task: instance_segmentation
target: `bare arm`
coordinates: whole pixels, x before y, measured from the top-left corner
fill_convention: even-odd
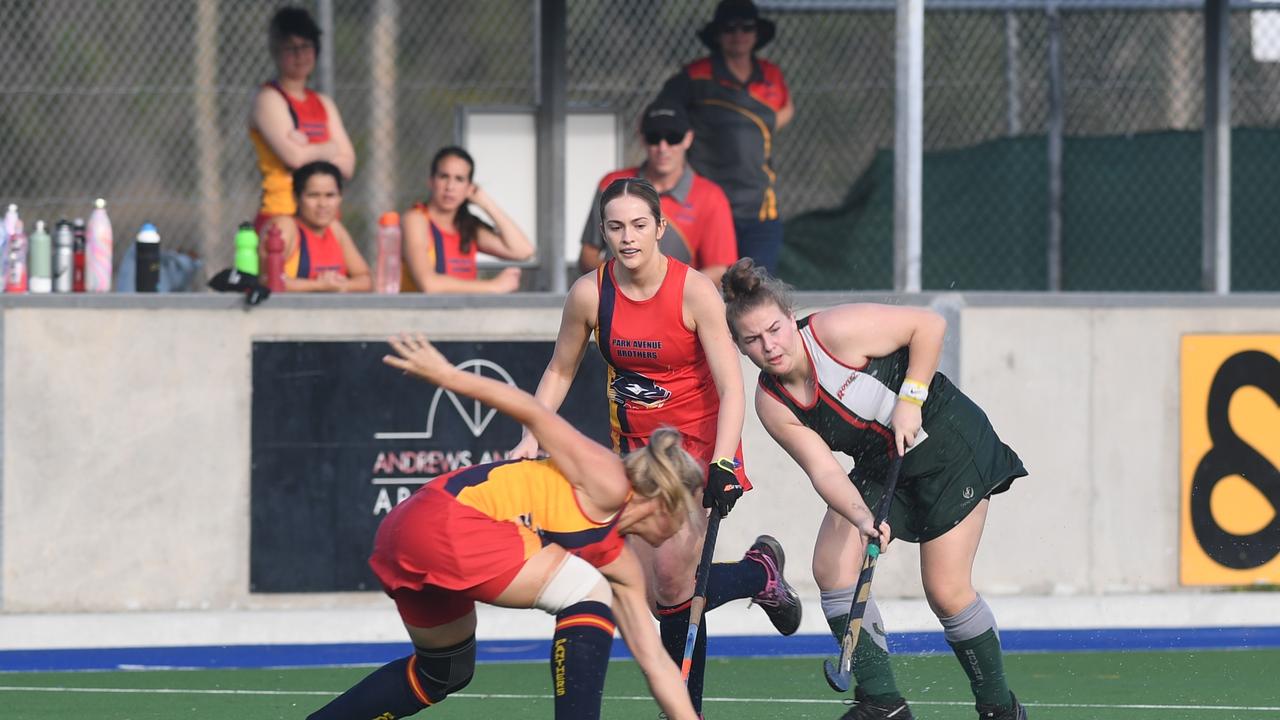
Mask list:
[[[613,608],[618,627],[632,654],[645,676],[652,694],[665,714],[670,718],[696,720],[696,715],[678,669],[664,649],[655,630],[645,595],[643,572],[633,551],[627,545],[617,560],[600,569],[612,586],[614,599]]]
[[[774,439],[800,466],[819,495],[831,509],[853,524],[864,536],[875,537],[878,533],[873,532],[874,518],[866,503],[824,441],[812,430],[800,424],[784,406],[762,389],[757,389],[755,400],[756,410],[764,427]]]
[[[477,233],[477,247],[482,252],[509,260],[524,261],[532,257],[535,249],[526,235],[502,208],[478,185],[473,185],[473,190],[469,199],[494,220],[496,232],[482,226]]]
[[[594,323],[599,301],[594,275],[584,275],[576,281],[570,289],[562,314],[561,323],[553,353],[536,390],[535,396],[539,402],[553,412],[559,409],[571,386],[585,352]],[[530,428],[526,428],[525,436],[512,453],[522,457],[532,457],[537,454],[539,447],[530,437]],[[543,450],[551,452],[550,448],[543,446]]]
[[[279,159],[291,170],[317,160],[331,160],[337,153],[337,145],[332,141],[313,144],[299,141],[290,136],[295,130],[286,101],[280,93],[271,88],[261,88],[254,100],[251,122]]]
[[[384,356],[384,363],[440,387],[475,399],[518,421],[530,430],[542,445],[555,455],[553,462],[571,484],[581,489],[601,508],[620,508],[630,488],[621,461],[613,452],[579,432],[567,421],[519,388],[481,375],[460,370],[451,363],[421,334],[393,337],[388,341],[395,353]]]
[[[327,144],[332,146],[332,154],[326,159],[338,167],[344,178],[349,180],[353,177],[356,164],[356,157],[354,149],[340,114],[333,100],[326,95],[320,93],[320,98],[325,107],[328,118],[328,124],[330,140]]]
[[[692,318],[699,341],[707,360],[719,397],[715,458],[733,458],[740,444],[745,412],[745,397],[738,354],[728,329],[723,300],[713,284],[704,276],[696,272],[686,275],[685,310]]]
[[[349,232],[340,223],[335,223],[333,227],[334,233],[342,247],[344,260],[347,270],[347,275],[342,284],[340,292],[368,292],[372,290],[372,279],[369,266],[357,248]]]
[[[884,357],[906,346],[909,352],[909,363],[905,378],[928,387],[939,364],[946,327],[945,319],[937,313],[927,309],[875,304],[847,304],[814,315],[815,331],[834,351],[839,359],[855,366],[861,365],[867,357]],[[891,422],[894,431],[897,451],[901,455],[914,444],[922,423],[922,407],[900,398],[894,409]]]
[[[780,130],[790,123],[794,119],[795,111],[795,105],[789,97],[786,103],[776,114],[776,129]]]

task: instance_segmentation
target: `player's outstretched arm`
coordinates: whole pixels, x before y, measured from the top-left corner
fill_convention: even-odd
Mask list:
[[[644,575],[636,557],[628,545],[615,561],[600,569],[610,583],[614,598],[613,609],[618,628],[646,678],[652,694],[666,716],[673,719],[697,720],[697,717],[678,669],[663,647],[654,626],[645,597]]]
[[[574,486],[581,488],[601,507],[619,507],[629,487],[621,461],[608,449],[582,434],[567,421],[520,388],[476,374],[459,370],[435,348],[424,335],[415,333],[390,338],[389,342],[395,353],[384,356],[384,363],[438,386],[483,402],[529,428],[542,447],[554,456],[554,464]]]

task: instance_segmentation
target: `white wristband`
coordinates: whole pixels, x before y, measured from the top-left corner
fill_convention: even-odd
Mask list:
[[[899,398],[922,407],[928,396],[928,386],[915,380],[905,379],[898,394]]]

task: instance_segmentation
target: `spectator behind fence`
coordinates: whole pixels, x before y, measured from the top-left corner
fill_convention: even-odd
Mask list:
[[[343,178],[348,180],[353,176],[356,160],[354,150],[336,106],[330,97],[306,88],[309,76],[315,69],[320,40],[320,29],[307,11],[298,7],[284,7],[274,15],[269,26],[269,48],[277,69],[277,78],[264,84],[256,94],[250,121],[250,137],[254,145],[262,178],[262,200],[254,226],[260,233],[267,220],[274,216],[292,216],[296,211],[291,173],[307,163],[323,159],[340,169]]]
[[[273,228],[279,228],[284,242],[285,290],[289,292],[369,292],[373,287],[369,268],[346,229],[337,221],[342,199],[342,177],[337,167],[325,161],[317,161],[303,165],[292,174],[292,184],[297,209],[296,216],[273,216],[265,225],[260,250],[262,266],[267,268],[268,239]]]
[[[770,163],[775,132],[791,122],[795,110],[780,68],[754,54],[775,37],[775,23],[760,16],[752,0],[721,0],[715,9],[714,18],[696,34],[712,53],[686,66],[667,81],[659,96],[686,107],[695,135],[688,157],[696,170],[722,187],[732,206],[739,257],[751,257],[772,272],[776,267],[783,238],[775,191],[775,174]]]
[[[686,154],[694,138],[686,113],[680,105],[659,100],[645,109],[639,129],[646,145],[647,159],[642,165],[611,172],[601,180],[582,234],[579,267],[582,273],[593,271],[606,259],[607,249],[600,228],[600,209],[599,194],[616,179],[638,177],[648,180],[660,194],[663,215],[668,219],[667,231],[659,242],[662,255],[680,260],[706,275],[718,287],[721,275],[737,258],[737,247],[731,211],[727,198],[719,186],[694,172],[686,161]]]
[[[435,293],[510,293],[518,288],[521,275],[520,268],[507,267],[490,279],[478,278],[477,253],[482,252],[507,260],[522,261],[531,258],[535,249],[525,234],[497,203],[478,185],[473,182],[474,161],[468,152],[461,147],[449,146],[439,150],[433,158],[428,183],[430,194],[426,202],[417,203],[402,215],[403,253],[401,291]],[[471,213],[467,203],[473,203],[494,221],[492,226]]]

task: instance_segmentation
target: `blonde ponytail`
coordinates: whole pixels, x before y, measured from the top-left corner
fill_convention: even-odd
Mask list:
[[[682,436],[680,432],[670,427],[663,426],[651,434],[649,444],[626,455],[623,460],[626,473],[637,495],[647,498],[658,498],[666,511],[682,516],[697,509],[692,495],[703,486],[705,478],[703,467],[682,447]]]

